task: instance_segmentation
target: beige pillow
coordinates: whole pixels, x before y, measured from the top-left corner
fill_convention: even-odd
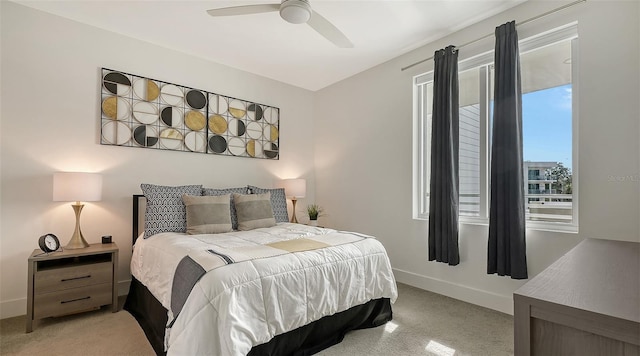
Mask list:
[[[208,234],[229,232],[232,231],[232,227],[230,211],[230,194],[218,196],[195,196],[183,195],[182,199],[186,207],[187,234]]]
[[[243,195],[234,193],[233,198],[238,220],[238,230],[245,231],[260,228],[275,226],[276,224],[270,200],[270,193],[268,192],[263,194],[257,194]]]

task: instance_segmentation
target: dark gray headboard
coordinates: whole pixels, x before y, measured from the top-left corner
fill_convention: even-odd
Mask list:
[[[144,195],[138,194],[133,194],[133,219],[132,242],[132,246],[135,245],[137,238],[139,237],[140,231],[144,231],[144,219],[140,217],[144,217],[144,209],[142,209],[146,207],[146,200]],[[142,202],[144,204],[139,204]]]

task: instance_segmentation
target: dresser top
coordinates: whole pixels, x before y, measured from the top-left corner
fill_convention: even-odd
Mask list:
[[[607,315],[640,323],[640,243],[633,242],[593,239],[586,239],[530,281],[514,292],[515,295],[541,300],[595,313]]]

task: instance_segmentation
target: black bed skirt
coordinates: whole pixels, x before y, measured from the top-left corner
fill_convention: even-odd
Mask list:
[[[248,356],[302,356],[311,355],[331,346],[341,342],[348,331],[376,327],[384,324],[392,319],[392,310],[389,298],[380,298],[321,319],[275,337],[267,343],[253,347]],[[167,311],[155,297],[137,279],[132,278],[130,290],[123,308],[134,316],[144,331],[156,354],[165,356],[164,347],[164,334],[167,321]]]

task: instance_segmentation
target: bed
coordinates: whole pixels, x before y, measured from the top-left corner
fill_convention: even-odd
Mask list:
[[[310,355],[341,342],[347,331],[380,326],[392,319],[391,305],[397,297],[396,285],[384,247],[372,236],[285,222],[286,204],[282,207],[284,192],[251,187],[232,188],[243,195],[226,190],[214,190],[193,186],[189,193],[225,197],[231,215],[244,213],[233,208],[241,206],[240,199],[268,199],[271,210],[279,218],[275,225],[263,227],[259,221],[255,227],[238,231],[237,226],[223,228],[224,232],[206,233],[189,233],[165,230],[180,229],[183,223],[167,222],[180,214],[180,204],[176,198],[185,195],[184,187],[168,187],[152,186],[162,198],[161,206],[146,185],[145,195],[134,195],[133,232],[134,250],[131,263],[132,281],[125,307],[138,321],[157,354],[180,355]],[[141,202],[145,202],[145,233],[140,233]],[[174,206],[166,206],[166,196],[171,196]],[[186,211],[194,207],[187,204]]]

